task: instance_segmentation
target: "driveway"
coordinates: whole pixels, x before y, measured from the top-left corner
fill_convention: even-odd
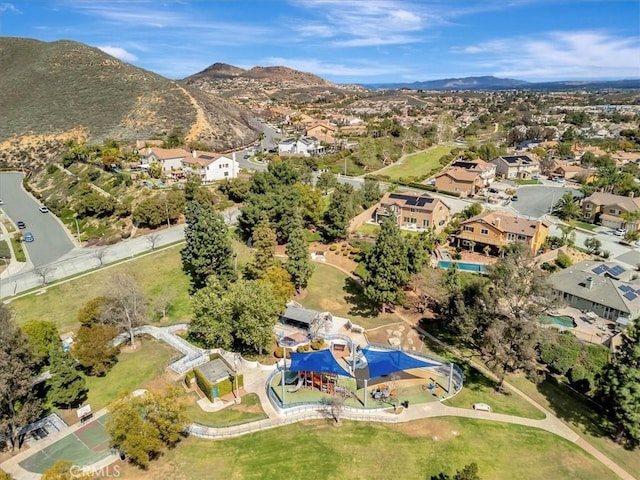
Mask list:
[[[0,172],[0,197],[3,201],[2,208],[7,216],[12,220],[14,224],[18,221],[25,221],[26,227],[22,232],[32,232],[34,237],[33,242],[23,244],[27,251],[30,260],[36,267],[54,262],[58,259],[72,250],[74,245],[68,233],[59,220],[51,213],[43,213],[39,212],[40,203],[32,196],[23,190],[22,183],[23,174],[18,172]]]

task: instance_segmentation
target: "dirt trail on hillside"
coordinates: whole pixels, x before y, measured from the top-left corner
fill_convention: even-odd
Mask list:
[[[200,136],[203,131],[212,129],[201,106],[196,100],[184,87],[177,85],[177,86],[187,97],[196,110],[196,121],[192,126],[190,130],[185,137],[185,142],[187,143],[196,140]]]

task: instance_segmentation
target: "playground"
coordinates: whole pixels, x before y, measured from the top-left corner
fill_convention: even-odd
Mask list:
[[[28,471],[41,474],[59,460],[69,460],[72,464],[82,466],[91,465],[107,457],[112,453],[109,447],[109,437],[105,430],[104,426],[108,420],[108,414],[84,425],[72,433],[43,448],[19,463],[19,466]]]

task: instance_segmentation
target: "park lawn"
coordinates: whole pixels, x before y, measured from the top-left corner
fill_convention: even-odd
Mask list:
[[[640,452],[627,450],[611,441],[602,427],[603,418],[588,405],[585,400],[574,394],[553,380],[548,379],[537,386],[523,375],[509,377],[507,381],[527,394],[543,406],[555,414],[587,441],[629,473],[640,472]]]
[[[92,406],[92,410],[96,411],[107,406],[114,401],[122,397],[124,393],[129,393],[137,389],[144,388],[151,382],[161,376],[172,360],[179,358],[181,354],[173,349],[165,343],[149,337],[136,337],[142,342],[135,352],[119,353],[118,361],[105,377],[85,376],[86,385],[89,391],[87,401]]]
[[[314,272],[309,282],[305,293],[296,299],[306,308],[319,311],[328,311],[336,316],[350,319],[355,323],[366,328],[372,328],[392,323],[397,323],[399,319],[389,313],[382,314],[364,298],[361,287],[352,279],[337,269],[327,265],[314,263]]]
[[[428,173],[433,169],[440,167],[439,159],[444,155],[449,154],[453,148],[453,145],[440,145],[419,153],[405,157],[401,164],[394,165],[381,171],[380,174],[387,176],[392,180],[397,180],[402,177],[419,177]]]
[[[60,284],[48,287],[44,293],[34,293],[12,300],[9,304],[19,325],[32,319],[54,321],[58,326],[60,332],[64,333],[78,328],[77,312],[88,300],[107,293],[103,288],[113,273],[117,271],[131,272],[152,306],[158,297],[165,292],[172,292],[173,301],[168,313],[168,323],[176,323],[191,320],[191,306],[189,296],[189,280],[182,270],[180,254],[181,245],[176,245],[165,250],[157,251],[124,263],[100,269]],[[151,307],[148,316],[152,320],[155,316]]]
[[[339,478],[360,479],[424,479],[443,472],[452,475],[465,465],[474,462],[478,465],[480,478],[497,480],[512,479],[531,480],[557,478],[586,479],[615,479],[615,475],[577,446],[548,432],[523,426],[461,418],[444,417],[394,425],[344,421],[341,427],[334,427],[327,421],[310,421],[221,441],[190,438],[168,451],[145,472],[126,465],[123,470],[124,477],[138,479],[167,478],[168,472],[180,472],[179,478],[194,480],[216,478],[269,479],[296,478],[331,479]]]
[[[543,419],[547,416],[538,409],[521,397],[507,388],[505,388],[503,393],[499,393],[495,388],[497,383],[466,362],[456,359],[452,360],[464,371],[464,385],[462,390],[454,397],[444,402],[445,405],[454,407],[467,408],[471,409],[474,403],[485,403],[491,406],[493,412],[534,419]]]
[[[223,427],[255,421],[267,418],[267,416],[262,408],[259,398],[255,393],[247,394],[242,397],[240,405],[232,405],[216,412],[205,412],[196,403],[198,396],[194,393],[189,395],[185,410],[187,417],[193,422],[214,427]]]

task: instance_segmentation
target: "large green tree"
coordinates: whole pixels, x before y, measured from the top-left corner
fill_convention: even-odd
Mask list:
[[[35,394],[32,381],[36,373],[36,360],[26,337],[15,323],[8,308],[0,302],[0,432],[11,449],[20,448],[23,439],[22,428],[37,419],[42,411],[41,402]]]
[[[246,273],[249,278],[254,279],[262,278],[269,267],[273,265],[275,261],[274,257],[276,245],[276,236],[274,231],[270,227],[266,220],[255,228],[252,235],[252,245],[254,249],[254,253],[252,258],[246,266]]]
[[[76,367],[76,360],[68,353],[59,347],[51,349],[50,356],[50,370],[51,378],[47,379],[48,393],[48,397],[53,404],[59,407],[65,408],[77,406],[86,398],[87,390],[84,378],[81,376]]]
[[[324,215],[324,232],[326,237],[330,240],[343,239],[347,238],[349,224],[356,211],[354,204],[354,191],[352,186],[348,184],[340,184],[335,189],[331,197],[331,201]]]
[[[636,319],[622,334],[622,343],[615,352],[610,365],[605,369],[600,381],[600,392],[601,404],[605,406],[609,418],[613,426],[615,440],[620,443],[624,443],[628,448],[635,449],[640,445],[640,320]]]
[[[376,239],[376,243],[367,256],[365,261],[366,273],[366,279],[364,285],[364,293],[366,297],[380,307],[384,313],[387,306],[402,303],[404,299],[403,290],[409,279],[409,266],[407,245],[398,226],[391,218],[387,217],[382,223],[380,231]]]
[[[293,284],[297,291],[306,288],[308,281],[313,273],[314,268],[309,253],[308,243],[305,238],[303,226],[299,221],[298,224],[291,232],[289,236],[289,240],[286,245],[286,250],[287,258],[284,267],[291,276]]]
[[[184,412],[184,406],[180,399],[180,393],[175,389],[164,395],[153,392],[147,392],[141,396],[124,398],[116,404],[106,425],[106,429],[111,438],[110,445],[126,455],[131,462],[143,468],[148,467],[150,461],[159,455],[165,447],[173,447],[182,439],[188,422]]]
[[[84,325],[80,327],[76,336],[73,346],[73,355],[78,361],[81,367],[89,374],[99,376],[105,375],[116,362],[118,350],[111,345],[112,340],[117,336],[118,332],[117,328],[111,325],[97,323],[89,326]]]
[[[316,182],[316,186],[325,196],[328,192],[330,190],[338,185],[338,181],[334,173],[328,170],[324,170],[319,176]]]
[[[215,278],[211,278],[207,286],[196,293],[192,298],[194,317],[189,327],[189,336],[198,343],[207,348],[235,349],[261,353],[272,341],[273,329],[283,308],[283,304],[274,294],[267,282],[241,279],[225,288]]]
[[[221,281],[228,281],[235,278],[234,260],[235,256],[229,235],[227,227],[222,216],[216,212],[212,206],[208,205],[204,206],[195,201],[187,203],[185,216],[187,223],[185,230],[185,245],[181,252],[184,272],[190,277],[192,290],[196,291],[205,286],[207,279],[210,275],[216,275]]]
[[[43,320],[30,320],[20,327],[28,339],[36,354],[40,363],[47,362],[51,349],[62,347],[61,339],[55,322]]]

